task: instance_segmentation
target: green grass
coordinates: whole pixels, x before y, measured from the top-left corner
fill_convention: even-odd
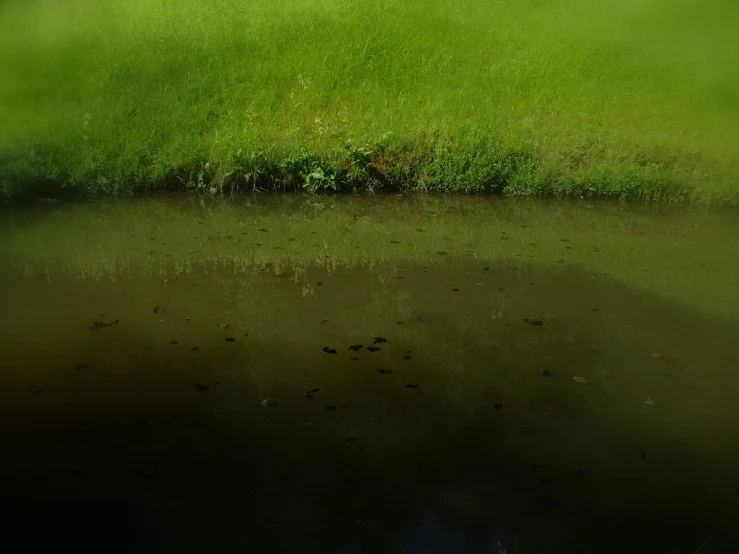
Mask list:
[[[116,3],[99,0],[6,0],[0,4],[0,189],[5,197],[75,192],[116,194],[164,188],[289,188],[487,192],[538,195],[558,194],[715,203],[739,202],[739,45],[739,6],[727,0],[374,0],[242,0],[131,0]]]

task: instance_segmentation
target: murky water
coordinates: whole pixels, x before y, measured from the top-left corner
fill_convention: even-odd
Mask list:
[[[14,514],[6,521],[30,548],[52,551],[136,552],[443,553],[684,553],[736,552],[739,515],[739,230],[735,213],[691,209],[527,202],[482,198],[346,198],[270,196],[232,200],[168,198],[5,209],[0,236],[0,299],[3,497]]]

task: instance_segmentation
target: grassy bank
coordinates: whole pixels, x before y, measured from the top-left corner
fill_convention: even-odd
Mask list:
[[[3,196],[33,195],[54,196],[65,192],[122,193],[158,188],[327,189],[452,191],[542,195],[556,194],[727,203],[739,202],[739,73],[737,69],[739,8],[724,0],[623,1],[543,0],[425,0],[289,0],[277,4],[263,0],[130,0],[121,4],[94,0],[7,0],[0,5],[0,191]]]

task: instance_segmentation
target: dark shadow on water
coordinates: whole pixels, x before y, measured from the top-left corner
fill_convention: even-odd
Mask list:
[[[568,268],[556,275],[530,268],[525,276],[500,260],[424,270],[406,265],[404,281],[384,278],[395,273],[393,267],[376,267],[371,271],[310,269],[310,282],[322,281],[321,296],[302,298],[299,284],[250,277],[225,289],[199,268],[187,274],[200,283],[197,299],[186,288],[162,291],[160,281],[136,276],[112,284],[96,283],[82,293],[74,278],[57,271],[50,285],[6,273],[2,327],[6,337],[2,391],[4,501],[11,513],[4,523],[25,550],[92,552],[498,553],[571,553],[694,552],[710,537],[702,553],[730,552],[739,536],[732,526],[738,520],[734,402],[737,324],[706,317]],[[378,352],[348,349],[379,336],[387,339]],[[91,332],[89,326],[100,316],[121,323]],[[266,308],[252,297],[256,286],[261,296],[282,297]],[[166,314],[152,313],[152,305],[168,305]],[[542,320],[543,326],[526,325],[525,318]],[[323,346],[337,349],[337,355],[325,356]],[[35,397],[32,384],[47,391]],[[263,407],[269,397],[280,403]]]

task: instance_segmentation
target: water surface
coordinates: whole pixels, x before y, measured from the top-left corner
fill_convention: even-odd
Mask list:
[[[733,528],[739,517],[739,410],[735,409],[739,382],[739,233],[735,213],[682,208],[433,197],[338,198],[290,195],[225,199],[169,197],[4,209],[0,242],[0,315],[4,493],[15,513],[9,523],[33,548],[115,552],[427,552],[431,553],[664,552],[733,552],[739,534]]]

